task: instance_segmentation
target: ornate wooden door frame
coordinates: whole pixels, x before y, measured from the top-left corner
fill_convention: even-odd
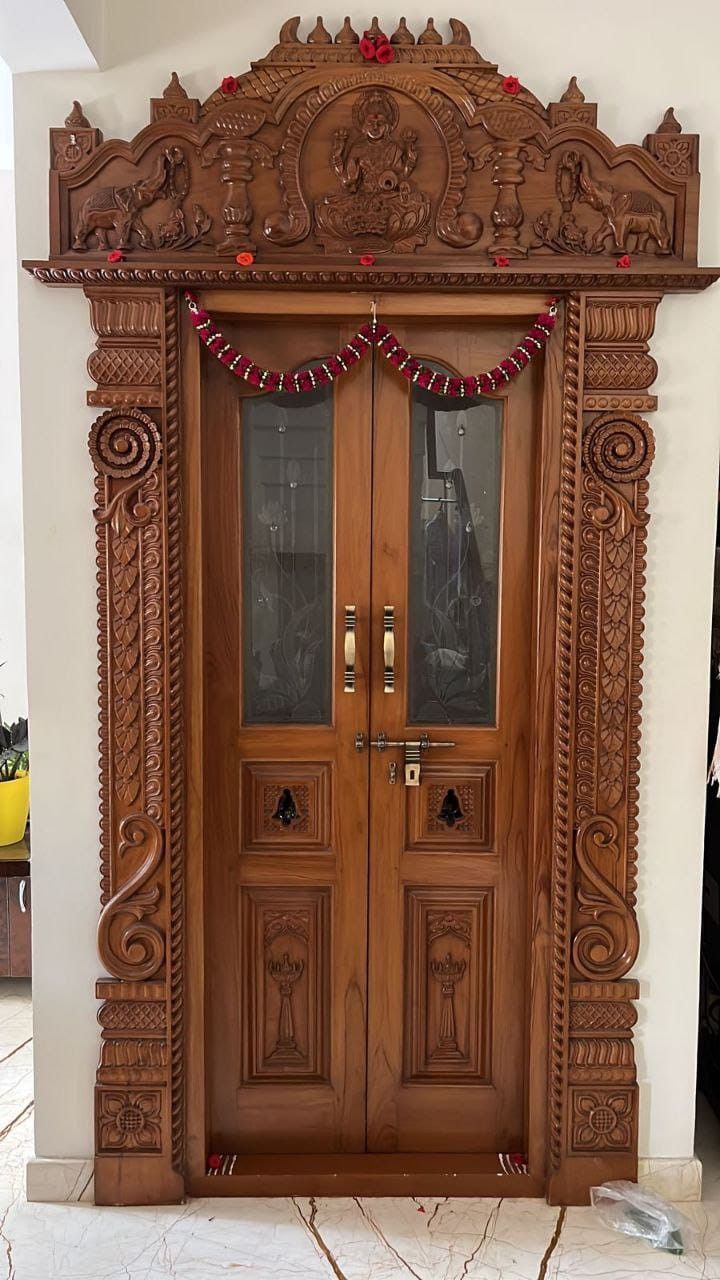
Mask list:
[[[320,21],[303,43],[293,18],[268,56],[200,102],[187,96],[176,75],[151,106],[151,123],[130,142],[104,141],[76,102],[63,128],[51,129],[50,259],[24,264],[43,283],[84,286],[97,339],[87,365],[95,385],[87,401],[103,410],[92,427],[98,574],[102,911],[99,924],[101,1053],[96,1092],[96,1193],[99,1202],[178,1201],[186,1189],[186,946],[184,904],[186,872],[182,441],[179,340],[182,287],[363,291],[370,297],[394,288],[450,294],[535,292],[542,304],[551,293],[564,299],[562,406],[555,425],[560,459],[555,632],[553,796],[549,939],[544,939],[551,1004],[545,1185],[553,1202],[583,1201],[592,1182],[635,1175],[637,1154],[637,1090],[632,1039],[638,983],[628,976],[638,952],[635,904],[644,564],[652,432],[643,415],[657,406],[649,390],[658,370],[648,348],[662,294],[703,289],[720,273],[697,268],[698,137],[683,134],[670,109],[643,145],[616,146],[596,128],[596,112],[572,79],[560,100],[547,106],[475,51],[464,23],[451,19],[451,42],[443,43],[431,20],[416,40],[402,21],[390,40],[391,61],[366,60],[348,21],[333,40]],[[366,125],[371,113],[382,116],[379,140]],[[377,185],[372,156],[382,159],[385,187]],[[237,253],[256,254],[249,266],[236,263]],[[370,246],[378,261],[359,265]]]

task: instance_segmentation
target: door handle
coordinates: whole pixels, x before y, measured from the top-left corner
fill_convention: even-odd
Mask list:
[[[356,673],[355,669],[356,657],[356,605],[345,605],[345,614],[344,657],[345,666],[344,687],[344,693],[354,693],[356,688]]]
[[[27,883],[25,878],[22,878],[19,883],[18,890],[18,894],[19,908],[21,913],[26,913],[27,909],[26,894]]]
[[[383,612],[383,625],[384,629],[383,640],[384,676],[383,693],[393,693],[395,689],[395,661],[394,606],[385,605]]]

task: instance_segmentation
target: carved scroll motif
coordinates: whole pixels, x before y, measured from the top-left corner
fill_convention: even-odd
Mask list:
[[[624,896],[598,868],[597,855],[603,855],[617,865],[620,855],[617,824],[610,818],[599,816],[586,819],[578,829],[575,851],[577,867],[581,877],[577,898],[581,915],[590,915],[595,923],[581,926],[573,937],[572,956],[575,967],[584,977],[618,979],[628,972],[637,955],[639,936],[635,914]]]
[[[117,858],[121,864],[129,850],[139,850],[143,855],[140,864],[103,908],[98,927],[98,946],[100,957],[108,972],[119,978],[145,980],[157,974],[165,960],[165,938],[162,930],[147,918],[157,911],[161,891],[154,878],[163,858],[163,835],[157,824],[145,814],[127,816],[121,823]]]

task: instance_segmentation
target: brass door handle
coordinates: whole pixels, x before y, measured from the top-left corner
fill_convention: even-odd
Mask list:
[[[354,693],[356,688],[356,673],[355,669],[356,655],[356,605],[345,605],[345,612],[344,661],[345,662],[344,693]]]
[[[383,688],[385,693],[395,693],[395,645],[394,622],[394,606],[385,605],[383,612],[383,625],[384,629],[383,638],[384,678]]]

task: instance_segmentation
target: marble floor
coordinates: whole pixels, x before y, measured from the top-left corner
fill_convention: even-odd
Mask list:
[[[607,1230],[590,1209],[557,1210],[539,1201],[444,1199],[360,1199],[194,1200],[185,1205],[146,1209],[95,1208],[90,1184],[75,1188],[76,1203],[28,1204],[24,1197],[24,1167],[32,1151],[31,1021],[29,983],[0,980],[0,1280],[215,1280],[219,1277],[248,1277],[252,1280],[456,1280],[652,1280],[668,1277],[720,1280],[720,1131],[709,1110],[701,1109],[698,1147],[705,1164],[705,1201],[680,1206],[697,1228],[698,1246],[678,1258]]]

